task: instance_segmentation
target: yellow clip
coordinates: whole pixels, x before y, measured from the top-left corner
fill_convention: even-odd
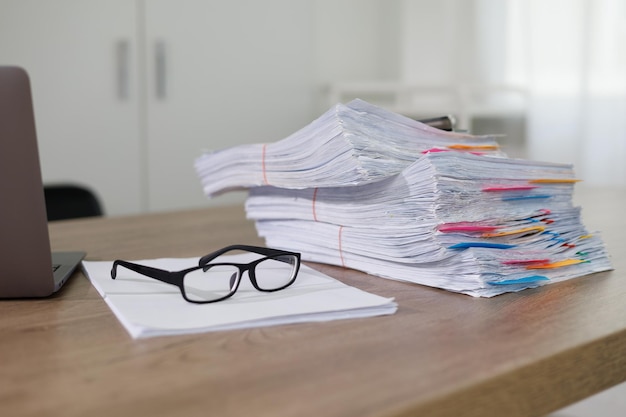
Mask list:
[[[530,180],[527,182],[532,183],[573,183],[581,181],[582,180],[576,179],[563,179],[549,178],[545,178],[543,179],[538,179]]]
[[[531,232],[535,232],[535,233],[544,231],[546,227],[540,226],[531,226],[533,227],[528,227],[520,229],[491,233],[483,233],[481,236],[486,238],[507,236],[517,234]]]
[[[530,265],[525,268],[527,269],[551,269],[578,264],[586,261],[578,259],[566,259],[566,260],[554,262],[553,263],[536,265]]]

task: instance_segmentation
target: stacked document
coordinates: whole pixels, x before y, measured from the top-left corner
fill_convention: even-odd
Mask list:
[[[229,190],[265,185],[291,189],[300,189],[318,187],[350,186],[374,182],[399,173],[414,161],[421,152],[431,149],[454,149],[480,151],[485,154],[503,155],[493,136],[475,136],[439,130],[356,99],[346,105],[338,104],[307,126],[288,137],[275,143],[242,145],[205,154],[196,160],[196,168],[207,196],[214,196]]]
[[[493,138],[457,134],[429,129],[417,122],[358,101],[344,106],[336,106],[331,114],[358,113],[347,131],[354,132],[359,119],[364,124],[359,131],[372,133],[358,143],[369,142],[370,146],[353,146],[348,161],[359,161],[361,177],[345,180],[345,174],[353,168],[348,162],[337,163],[335,151],[324,136],[312,135],[299,146],[298,153],[309,148],[327,156],[316,159],[318,172],[325,172],[320,184],[309,178],[298,183],[295,167],[289,183],[251,186],[250,182],[238,184],[251,189],[245,205],[248,217],[254,220],[260,236],[264,237],[268,246],[301,252],[304,260],[344,266],[386,278],[407,281],[471,295],[488,297],[611,269],[611,265],[599,233],[588,233],[581,221],[581,209],[573,205],[572,196],[576,179],[571,165],[548,163],[508,158],[500,152]],[[203,177],[204,170],[198,169],[208,195],[223,191],[212,187],[222,182],[220,173],[210,173],[213,178]],[[324,126],[336,124],[322,117],[305,129],[324,132]],[[384,152],[376,168],[369,164],[374,157],[369,148]],[[205,155],[198,163],[203,167],[212,156]],[[378,121],[374,129],[368,115],[376,115]],[[281,177],[274,166],[270,178]],[[409,150],[410,137],[414,137],[415,149]],[[387,147],[381,141],[397,144]],[[338,136],[354,137],[344,132]],[[264,171],[269,172],[268,160]]]

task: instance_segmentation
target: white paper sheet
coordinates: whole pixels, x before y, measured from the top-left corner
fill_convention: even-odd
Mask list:
[[[295,283],[287,289],[271,293],[258,292],[245,275],[236,294],[227,300],[206,304],[195,304],[185,301],[177,287],[156,280],[119,267],[117,278],[113,280],[110,274],[112,261],[84,261],[82,265],[86,275],[133,338],[193,333],[294,323],[320,321],[394,314],[398,307],[393,299],[377,296],[346,285],[306,266],[302,265]],[[133,261],[141,264],[172,271],[180,270],[197,265],[198,258],[176,258]],[[249,261],[249,255],[221,256],[220,261],[244,262]]]

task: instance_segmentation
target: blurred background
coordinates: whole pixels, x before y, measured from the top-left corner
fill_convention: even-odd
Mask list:
[[[242,198],[235,194],[208,201],[203,194],[193,168],[194,159],[204,151],[235,145],[280,140],[312,121],[332,105],[358,97],[415,118],[453,114],[460,128],[475,133],[506,134],[500,141],[510,156],[575,164],[578,175],[588,184],[626,185],[626,2],[622,0],[111,0],[0,0],[0,64],[22,65],[31,75],[44,182],[76,182],[96,190],[109,216],[230,203]]]

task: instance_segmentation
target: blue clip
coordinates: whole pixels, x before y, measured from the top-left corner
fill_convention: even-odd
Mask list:
[[[503,249],[508,249],[516,247],[516,245],[505,244],[485,242],[461,242],[448,247],[448,249],[464,249],[474,247],[482,248]]]
[[[519,284],[536,282],[541,281],[548,281],[549,278],[539,275],[532,275],[534,276],[522,277],[524,278],[506,280],[500,281],[491,281],[487,284],[496,285],[506,285]]]
[[[536,194],[538,195],[515,196],[508,197],[504,197],[503,196],[502,201],[514,201],[518,200],[535,199],[545,199],[553,197],[550,195],[542,195]]]

